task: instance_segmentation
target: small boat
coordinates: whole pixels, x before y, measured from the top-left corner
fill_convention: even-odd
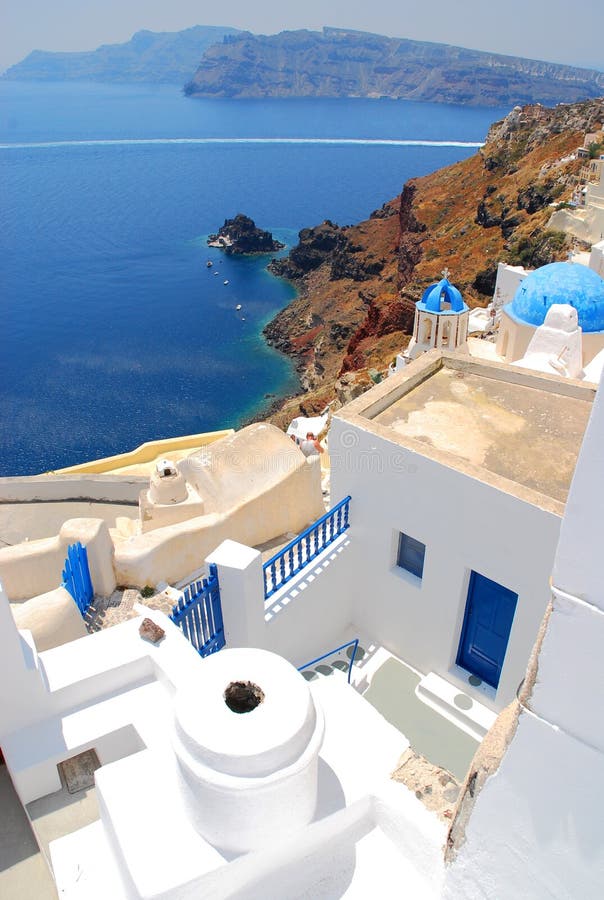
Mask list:
[[[237,304],[235,308],[237,310],[235,311],[240,311],[242,309],[242,305],[241,304]]]
[[[226,285],[230,284],[229,283],[229,281],[228,280],[224,280],[223,284]]]
[[[211,268],[213,266],[213,262],[210,260],[208,260],[206,264],[207,268]]]
[[[213,276],[218,276],[219,274],[218,270],[217,272],[216,270],[213,274],[215,275]]]

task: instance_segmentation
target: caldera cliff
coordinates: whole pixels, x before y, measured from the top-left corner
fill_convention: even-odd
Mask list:
[[[547,228],[554,207],[569,200],[583,161],[573,156],[586,134],[604,123],[604,99],[547,108],[537,105],[518,108],[491,127],[484,147],[471,158],[405,184],[400,195],[376,210],[366,221],[345,228],[328,221],[300,232],[299,241],[287,257],[270,263],[271,271],[291,280],[298,287],[298,297],[269,323],[264,332],[270,343],[295,359],[304,393],[283,402],[272,412],[271,419],[282,426],[298,413],[315,414],[329,401],[344,402],[370,385],[378,372],[383,375],[396,353],[408,344],[415,304],[428,284],[438,281],[445,266],[470,306],[485,306],[492,297],[498,260],[534,267],[565,258],[571,244],[564,234]]]

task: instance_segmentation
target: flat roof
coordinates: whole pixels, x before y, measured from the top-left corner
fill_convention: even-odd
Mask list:
[[[538,505],[548,506],[558,513],[566,500],[596,389],[584,383],[555,377],[500,363],[475,359],[466,355],[432,351],[423,355],[404,370],[366,393],[339,412],[338,416],[358,423],[394,441],[504,489]],[[541,502],[546,498],[553,500],[555,505]]]

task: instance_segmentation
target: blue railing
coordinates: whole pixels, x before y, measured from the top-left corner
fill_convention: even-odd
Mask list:
[[[307,663],[302,666],[298,667],[298,671],[302,672],[304,670],[309,668],[319,662],[341,651],[350,646],[354,648],[349,660],[347,681],[350,685],[352,668],[358,648],[359,641],[358,637],[338,647]]]
[[[209,564],[209,577],[195,582],[188,586],[172,611],[171,620],[182,629],[183,633],[201,656],[206,656],[219,650],[224,646],[225,641],[217,567],[213,564]]]
[[[71,595],[79,609],[82,617],[86,616],[92,601],[94,594],[90,573],[86,548],[81,543],[77,542],[68,547],[67,554],[62,575],[62,585]]]
[[[347,496],[272,557],[263,566],[265,598],[268,598],[306,566],[324,549],[349,527],[349,505],[351,497]]]

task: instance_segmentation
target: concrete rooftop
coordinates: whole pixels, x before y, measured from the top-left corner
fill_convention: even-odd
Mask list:
[[[500,363],[473,359],[469,356],[432,351],[421,357],[402,372],[384,382],[347,406],[337,415],[401,444],[496,485],[534,502],[539,500],[532,492],[561,504],[565,503],[596,389],[583,383],[537,373]]]

